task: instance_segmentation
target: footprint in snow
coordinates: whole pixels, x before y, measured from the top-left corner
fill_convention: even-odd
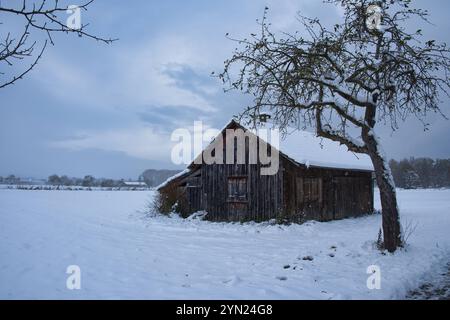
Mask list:
[[[312,261],[315,259],[311,256],[306,256],[302,258],[302,260],[307,261]]]
[[[283,276],[279,276],[275,278],[281,281],[286,281],[287,279],[287,277]]]

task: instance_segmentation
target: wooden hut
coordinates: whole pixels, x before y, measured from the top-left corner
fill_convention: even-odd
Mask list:
[[[206,164],[195,161],[188,166],[186,170],[173,177],[158,187],[159,196],[158,207],[163,212],[177,211],[185,217],[195,212],[204,211],[208,220],[215,221],[263,221],[273,219],[280,221],[302,222],[308,220],[327,221],[359,216],[373,212],[373,171],[371,163],[366,155],[357,155],[349,152],[345,147],[331,141],[321,139],[308,132],[296,131],[288,134],[276,150],[279,154],[279,169],[275,175],[262,175],[260,170],[266,166],[261,163],[259,157],[255,163],[249,161],[249,143],[245,143],[246,155],[245,164]],[[231,121],[220,134],[223,140],[227,129],[239,129],[250,132],[237,122]],[[258,148],[271,146],[259,137],[257,137]],[[226,142],[223,149],[225,155]],[[238,142],[233,140],[233,145]]]

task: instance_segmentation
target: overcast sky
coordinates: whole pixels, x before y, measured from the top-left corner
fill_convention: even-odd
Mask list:
[[[256,19],[260,18],[266,4],[270,9],[270,19],[276,30],[296,30],[296,12],[301,11],[303,15],[339,22],[339,10],[318,0],[193,0],[140,1],[96,0],[89,11],[82,14],[83,23],[90,23],[89,30],[99,35],[121,39],[110,46],[74,36],[57,36],[55,46],[49,47],[36,69],[23,80],[12,86],[0,90],[0,175],[14,174],[23,176],[44,177],[54,173],[75,176],[94,175],[98,177],[135,178],[144,170],[150,168],[175,168],[170,159],[170,134],[175,128],[192,126],[195,120],[202,120],[210,127],[220,128],[233,116],[250,103],[250,98],[236,92],[224,94],[220,82],[210,76],[212,71],[220,71],[224,60],[231,55],[234,44],[224,37],[227,32],[239,38],[257,30]],[[430,117],[431,131],[424,132],[420,123],[413,119],[404,124],[401,130],[392,134],[388,128],[380,128],[386,153],[391,158],[422,156],[450,158],[450,122],[436,117]],[[428,37],[450,43],[450,1],[446,0],[416,1],[418,6],[429,9],[434,25],[421,25]],[[14,30],[20,21],[9,21],[0,26],[1,36],[10,27]],[[23,70],[30,62],[13,66],[13,72]],[[444,103],[443,111],[450,116],[448,105]],[[12,2],[2,0],[3,6]]]

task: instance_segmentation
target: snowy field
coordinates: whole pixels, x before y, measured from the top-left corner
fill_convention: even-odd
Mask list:
[[[0,299],[30,298],[35,299],[314,299],[403,299],[408,291],[439,274],[450,260],[450,190],[400,191],[399,196],[403,219],[419,226],[411,236],[407,249],[392,255],[384,255],[373,248],[381,222],[380,215],[327,223],[308,223],[304,225],[280,226],[265,224],[221,224],[198,221],[184,221],[178,218],[145,217],[142,213],[153,192],[93,192],[0,190]],[[66,289],[66,267],[77,264],[81,269],[81,290]],[[378,265],[381,269],[381,290],[368,290],[366,269],[371,265]]]

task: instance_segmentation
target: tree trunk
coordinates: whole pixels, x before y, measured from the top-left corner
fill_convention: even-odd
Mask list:
[[[366,142],[374,168],[378,187],[380,191],[380,195],[382,210],[382,224],[384,240],[384,248],[390,252],[394,252],[402,245],[401,236],[401,230],[399,212],[397,202],[395,186],[389,166],[380,152],[378,143],[374,136],[370,136]]]

